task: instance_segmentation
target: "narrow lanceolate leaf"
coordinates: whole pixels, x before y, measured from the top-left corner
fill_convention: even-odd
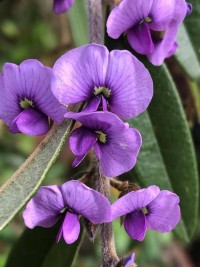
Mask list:
[[[151,185],[155,185],[159,186],[161,190],[167,190],[174,191],[167,171],[166,166],[161,153],[158,142],[156,138],[150,118],[148,113],[144,111],[144,113],[134,119],[129,121],[129,124],[133,127],[137,128],[140,132],[142,134],[143,144],[138,157],[137,163],[133,170],[130,174],[130,180],[136,181],[143,187],[147,187]],[[183,219],[177,227],[176,231],[180,237],[186,241],[188,241],[189,237],[184,224]]]
[[[150,116],[159,145],[173,189],[180,196],[182,216],[183,221],[188,234],[188,237],[191,238],[194,232],[197,221],[198,203],[198,175],[195,154],[192,140],[190,132],[178,93],[168,71],[165,66],[158,69],[153,67],[150,71],[154,82],[155,91],[153,100],[149,110]]]
[[[192,42],[191,37],[188,33],[188,31],[184,25],[182,24],[179,29],[178,36],[178,41],[179,47],[176,52],[175,57],[181,66],[182,68],[191,79],[195,80],[199,80],[200,78],[200,61],[196,53],[195,52],[195,47],[194,47]],[[198,41],[198,45],[200,49],[199,43]]]
[[[134,170],[138,179],[142,185],[147,186],[151,184],[155,184],[159,186],[163,189],[171,189],[179,195],[182,214],[182,221],[176,231],[180,237],[189,240],[194,233],[197,220],[198,202],[198,176],[195,155],[192,140],[181,102],[174,84],[166,67],[157,68],[149,67],[154,83],[154,96],[149,111],[150,121],[147,114],[140,115],[140,118],[133,120],[132,125],[141,131],[143,138],[143,146],[139,156],[138,162]]]
[[[71,267],[78,251],[81,242],[82,236],[82,231],[78,240],[74,243],[68,246],[62,239],[57,245],[56,240],[56,236],[59,230],[60,222],[55,226],[47,229],[38,227],[32,230],[26,229],[22,235],[17,241],[13,247],[8,257],[5,267],[41,267]]]
[[[24,163],[8,181],[7,183],[0,188],[0,201],[1,205],[0,212],[0,230],[2,230],[11,220],[26,203],[36,191],[45,177],[51,167],[57,158],[63,145],[73,126],[72,120],[66,120],[59,126],[53,126],[45,138]]]
[[[159,145],[166,167],[173,189],[180,197],[182,213],[182,216],[189,238],[191,238],[194,232],[197,221],[198,205],[198,175],[195,154],[192,140],[190,132],[178,93],[174,84],[165,66],[159,69],[152,68],[151,74],[154,81],[155,89],[154,98],[149,110],[150,117],[152,122]]]
[[[88,21],[86,7],[86,1],[82,0],[76,0],[74,4],[67,14],[70,23],[71,31],[74,43],[76,47],[83,45],[88,44],[89,39],[88,26]]]
[[[184,24],[185,24],[186,28],[192,44],[194,50],[200,63],[200,45],[199,41],[200,25],[200,1],[198,0],[191,0],[187,2],[190,2],[193,6],[193,10],[192,14],[187,17]],[[190,65],[187,67],[189,68],[192,66]]]

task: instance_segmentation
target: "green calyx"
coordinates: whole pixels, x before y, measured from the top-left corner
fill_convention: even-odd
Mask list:
[[[110,98],[109,97],[111,93],[111,90],[105,87],[95,87],[94,89],[94,93],[95,95],[104,94],[102,95],[106,98]]]
[[[98,138],[100,142],[105,143],[106,143],[106,134],[104,134],[104,133],[100,131],[96,131],[95,133],[96,133],[100,136]]]
[[[32,107],[33,109],[34,106],[32,101],[27,99],[27,98],[22,99],[24,100],[20,100],[20,104],[21,108],[26,109],[30,107]]]

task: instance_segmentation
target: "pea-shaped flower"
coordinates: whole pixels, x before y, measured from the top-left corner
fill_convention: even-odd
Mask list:
[[[53,226],[60,218],[62,222],[59,232],[57,236],[57,242],[63,237],[66,243],[71,244],[77,240],[80,232],[80,224],[79,219],[80,215],[86,218],[94,224],[100,224],[104,222],[108,222],[111,217],[111,207],[109,202],[107,198],[98,192],[77,181],[73,180],[67,182],[60,186],[55,185],[47,186],[42,186],[34,197],[29,201],[23,214],[24,221],[27,227],[33,229],[34,227],[39,226],[47,228]]]
[[[82,112],[78,113],[69,112],[65,114],[65,117],[74,119],[80,122],[83,125],[72,132],[69,138],[69,142],[70,148],[76,157],[73,163],[74,167],[78,165],[84,158],[91,149],[94,149],[94,152],[99,160],[100,166],[102,173],[109,177],[114,177],[119,175],[130,170],[135,165],[137,158],[142,142],[141,136],[139,132],[135,129],[129,127],[128,123],[122,122],[115,114],[108,112],[100,112],[86,113]]]
[[[76,104],[86,100],[88,104],[85,111],[96,111],[101,104],[101,109],[110,111],[116,114],[122,118],[132,118],[143,112],[149,104],[153,94],[153,85],[151,77],[148,71],[141,62],[138,61],[130,52],[126,51],[114,50],[109,53],[108,49],[104,46],[95,44],[92,44],[76,48],[68,52],[57,60],[53,68],[54,75],[52,82],[52,90],[58,101],[64,105]]]
[[[63,13],[68,11],[73,4],[75,0],[54,0],[54,6],[53,4],[54,12],[57,14]]]
[[[177,48],[176,37],[179,26],[182,22],[187,14],[191,12],[192,7],[183,0],[123,0],[111,13],[107,21],[107,31],[109,36],[116,39],[123,33],[127,31],[127,35],[128,41],[132,48],[138,53],[146,55],[151,62],[155,65],[160,65],[163,63],[164,59],[174,54]]]
[[[149,186],[148,188],[135,191],[131,192],[120,198],[112,204],[112,220],[113,220],[121,216],[125,216],[123,222],[124,220],[124,226],[126,231],[131,238],[140,241],[144,239],[147,229],[149,229],[163,233],[171,231],[178,223],[180,219],[180,213],[179,198],[176,194],[166,190],[161,190],[156,186]]]
[[[4,64],[2,73],[0,73],[0,117],[9,127],[11,133],[23,133],[29,135],[39,135],[46,134],[49,128],[49,117],[58,124],[63,121],[66,108],[59,103],[52,93],[50,86],[52,71],[51,69],[42,65],[39,61],[30,59],[23,62],[18,66],[11,63]]]

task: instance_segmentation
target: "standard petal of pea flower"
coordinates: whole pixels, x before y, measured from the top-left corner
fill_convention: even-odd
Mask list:
[[[109,53],[108,49],[104,46],[95,44],[91,44],[71,50],[57,60],[53,68],[54,73],[52,83],[52,91],[60,103],[66,105],[79,103],[83,101],[87,101],[85,112],[96,111],[100,106],[103,111],[109,110],[122,118],[128,119],[138,115],[147,109],[153,95],[153,83],[150,75],[148,71],[141,62],[136,59],[130,52],[126,51],[114,50]]]
[[[52,93],[50,86],[52,75],[52,69],[44,66],[38,61],[33,59],[30,59],[23,62],[18,66],[11,63],[4,64],[2,73],[0,73],[0,117],[9,127],[11,133],[23,133],[29,135],[39,135],[46,134],[49,128],[49,117],[58,124],[63,121],[66,108],[59,103]]]
[[[153,65],[161,65],[165,58],[169,57],[174,54],[178,46],[176,39],[179,26],[183,21],[186,15],[190,14],[192,9],[191,4],[186,3],[185,0],[123,0],[111,13],[107,22],[107,31],[109,36],[115,39],[119,38],[122,33],[127,32],[128,41],[132,48],[138,53],[146,55]]]
[[[78,113],[69,112],[65,114],[65,118],[72,118],[80,122],[82,126],[72,132],[69,138],[69,144],[72,151],[76,156],[73,165],[75,167],[82,161],[89,151],[93,148],[95,153],[99,160],[100,166],[102,173],[109,177],[114,177],[119,175],[130,170],[136,163],[137,157],[142,143],[142,139],[140,133],[136,129],[130,128],[128,124],[121,121],[115,114],[108,112],[100,112],[86,113],[82,112]]]
[[[144,239],[147,229],[149,229],[163,233],[168,232],[175,228],[179,221],[181,216],[180,213],[179,198],[176,194],[166,190],[159,191],[161,190],[156,186],[149,186],[148,188],[139,190],[137,191],[131,192],[120,198],[112,204],[112,220],[124,215],[124,227],[129,236],[133,239],[140,241]]]
[[[80,215],[86,218],[94,224],[99,224],[110,221],[111,215],[111,207],[108,199],[98,192],[75,180],[71,180],[60,186],[55,185],[47,186],[42,186],[34,197],[29,201],[23,214],[24,221],[27,227],[32,229],[37,226],[45,227],[45,228],[53,226],[59,219],[62,221],[60,229],[57,236],[57,242],[63,237],[67,244],[71,244],[77,240],[80,232],[80,226],[79,217]]]

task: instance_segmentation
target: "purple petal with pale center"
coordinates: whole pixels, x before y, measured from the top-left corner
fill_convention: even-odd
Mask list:
[[[109,131],[107,135],[108,140],[106,144],[103,144],[99,142],[94,145],[94,151],[98,158],[99,158],[101,170],[106,176],[110,177],[114,177],[122,174],[131,170],[136,163],[137,157],[142,144],[142,139],[140,133],[135,129],[129,128],[122,132],[113,131]],[[116,125],[118,123],[116,120]]]
[[[53,226],[57,221],[60,218],[62,209],[64,208],[64,204],[62,195],[60,191],[60,187],[58,186],[52,185],[54,186],[42,186],[37,193],[28,203],[23,213],[24,223],[25,221],[26,226],[32,229],[36,226],[49,227]]]
[[[124,227],[126,231],[131,238],[135,240],[141,241],[144,239],[146,232],[146,220],[145,216],[142,211],[137,211],[130,213],[126,215],[124,222]]]
[[[49,126],[48,117],[42,113],[32,108],[28,108],[23,111],[16,117],[12,123],[11,122],[10,129],[11,133],[18,133],[20,132],[25,134],[34,136],[46,134],[49,128]]]
[[[158,195],[160,191],[160,189],[156,186],[149,186],[148,188],[135,191],[131,192],[120,198],[112,204],[112,220],[113,220],[121,216],[140,210],[145,207],[155,199]]]
[[[67,244],[71,244],[77,240],[80,233],[80,223],[77,214],[72,213],[68,211],[65,216],[63,223],[61,227],[62,227],[62,234],[64,239]]]
[[[23,62],[18,66],[14,64],[8,63],[4,64],[3,71],[0,77],[0,118],[9,126],[14,120],[23,110],[20,105],[20,102],[26,99],[32,102],[34,109],[39,112],[44,113],[44,115],[49,116],[53,120],[58,123],[62,122],[64,118],[63,116],[66,110],[66,108],[59,103],[53,95],[50,88],[50,84],[52,73],[51,69],[42,65],[39,61],[30,59]]]
[[[142,23],[136,26],[135,26],[128,30],[128,34],[127,35],[128,41],[131,46],[137,53],[144,54],[144,55],[147,54],[152,53],[154,49],[154,45],[152,41],[150,30],[147,24],[148,23]]]
[[[88,100],[95,96],[94,93],[95,86],[98,87],[104,85],[108,62],[108,57],[109,53],[106,47],[99,45],[95,44],[92,44],[76,48],[68,52],[56,61],[53,70],[54,75],[52,81],[52,90],[55,96],[59,102],[65,105],[73,104]]]
[[[147,207],[148,212],[146,216],[148,224],[147,225],[148,228],[156,231],[163,232],[168,232],[170,231],[177,225],[180,220],[181,215],[180,214],[179,197],[175,194],[169,191],[165,190],[164,190],[159,193],[159,194]]]
[[[53,9],[54,7],[54,12],[57,14],[63,13],[68,11],[73,4],[75,0],[54,0],[54,4]]]
[[[149,14],[153,1],[154,0],[143,1],[145,0],[130,1],[132,0],[124,0],[114,9],[113,9],[108,18],[107,23],[107,31],[109,36],[115,39],[116,39],[124,32],[138,24],[146,18]]]
[[[98,140],[94,146],[94,151],[99,159],[102,172],[109,177],[113,177],[121,174],[128,171],[135,165],[136,161],[142,142],[141,135],[137,130],[127,127],[127,124],[123,123],[115,114],[109,112],[105,112],[83,113],[76,113],[70,112],[66,114],[65,113],[65,117],[75,119],[82,123],[84,127],[94,132],[99,131],[105,134],[106,136],[105,144]]]
[[[107,86],[111,89],[111,95],[109,101],[110,110],[114,113],[121,117],[126,118],[131,118],[136,116],[143,112],[148,106],[152,98],[153,94],[153,83],[150,75],[148,71],[140,61],[129,52],[124,50],[123,51],[115,50],[110,53],[109,60],[108,68],[106,78],[106,82]]]
[[[68,207],[76,213],[81,215],[91,221],[92,223],[97,224],[110,221],[111,217],[111,207],[109,202],[108,199],[98,192],[77,181],[69,181],[62,185],[61,189],[66,206]]]

